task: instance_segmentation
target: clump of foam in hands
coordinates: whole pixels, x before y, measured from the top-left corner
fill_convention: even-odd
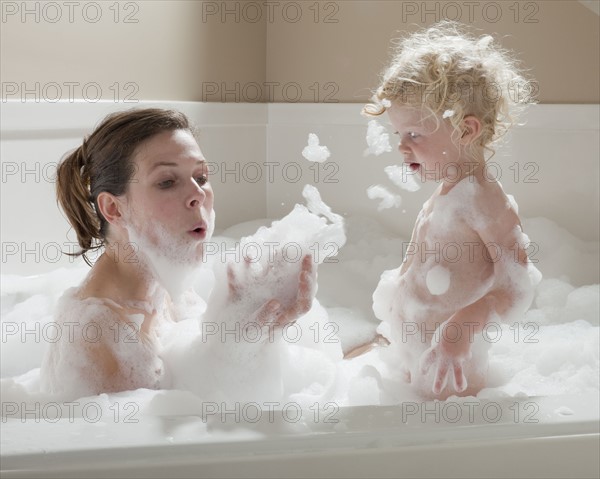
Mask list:
[[[262,227],[253,235],[244,238],[223,256],[226,261],[215,263],[215,285],[200,325],[200,336],[182,348],[179,340],[173,340],[174,349],[167,347],[166,357],[174,373],[174,384],[178,387],[192,390],[201,397],[217,401],[251,401],[262,402],[281,398],[286,390],[299,392],[302,388],[285,387],[291,376],[283,374],[282,367],[297,367],[287,356],[299,352],[286,339],[287,330],[263,324],[257,313],[272,299],[278,300],[283,311],[294,305],[297,299],[303,257],[311,255],[315,266],[336,254],[346,241],[343,218],[333,212],[321,199],[317,189],[307,184],[302,192],[309,206],[297,205],[285,218],[273,222],[270,227]],[[313,308],[306,316],[318,322],[326,321],[326,315],[315,301]],[[305,342],[311,333],[308,325],[302,328],[304,318],[300,318],[297,323]],[[308,362],[318,352],[302,353]],[[190,363],[196,366],[193,370],[189,368]]]

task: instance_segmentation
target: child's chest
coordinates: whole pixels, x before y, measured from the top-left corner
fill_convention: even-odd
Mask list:
[[[483,285],[487,286],[493,272],[493,265],[490,261],[486,246],[481,238],[458,209],[443,208],[443,215],[436,208],[436,204],[428,201],[420,212],[415,224],[412,243],[407,250],[403,272],[405,281],[416,292],[421,292],[417,296],[430,302],[434,299],[438,303],[448,306],[455,304],[462,304],[471,300],[473,292],[478,291]]]
[[[473,215],[473,206],[455,201],[445,196],[434,196],[425,202],[416,220],[413,235],[413,239],[419,247],[454,248],[458,246],[462,248],[472,248],[476,246],[482,246],[482,241],[469,220]]]

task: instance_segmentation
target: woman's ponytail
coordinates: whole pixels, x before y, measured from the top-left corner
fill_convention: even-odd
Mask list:
[[[56,194],[58,202],[65,213],[69,222],[75,231],[81,251],[76,253],[65,253],[72,256],[78,256],[82,255],[87,264],[92,266],[86,254],[90,250],[97,249],[103,245],[103,239],[100,233],[100,221],[94,207],[90,194],[90,177],[86,167],[87,163],[86,154],[86,141],[81,146],[69,154],[59,165],[57,169]],[[97,240],[96,245],[93,240]]]

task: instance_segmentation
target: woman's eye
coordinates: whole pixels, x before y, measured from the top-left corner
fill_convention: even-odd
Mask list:
[[[174,183],[174,180],[172,180],[168,179],[170,180],[165,180],[159,183],[158,184],[159,188],[164,189],[171,187]]]
[[[208,177],[204,176],[198,176],[200,177],[196,177],[196,181],[199,186],[204,186],[207,182],[208,184]]]

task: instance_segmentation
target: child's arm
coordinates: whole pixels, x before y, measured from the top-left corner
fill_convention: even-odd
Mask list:
[[[511,301],[511,294],[500,289],[491,291],[475,302],[459,310],[440,326],[436,332],[431,347],[421,356],[420,365],[423,374],[427,373],[431,366],[436,365],[436,373],[432,390],[435,394],[439,394],[447,384],[448,374],[452,375],[456,391],[461,392],[467,388],[467,382],[463,372],[463,363],[471,358],[471,348],[475,335],[481,332],[489,320],[502,310],[507,309]]]

